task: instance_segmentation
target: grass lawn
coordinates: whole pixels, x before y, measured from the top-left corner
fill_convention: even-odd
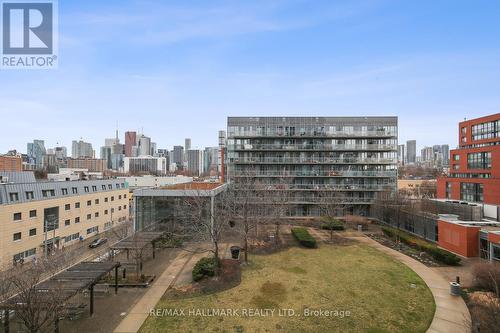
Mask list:
[[[389,332],[425,332],[433,318],[435,306],[432,294],[420,277],[404,265],[368,246],[359,244],[340,246],[322,244],[318,249],[309,249],[294,247],[272,255],[251,256],[252,263],[243,269],[242,283],[233,289],[210,295],[206,295],[185,299],[164,299],[156,307],[163,309],[184,309],[185,315],[150,316],[141,329],[141,333],[150,332],[370,332],[374,333]],[[215,309],[236,309],[238,316],[200,316],[196,313],[189,315],[189,309]],[[244,316],[243,309],[271,309],[267,313],[274,309],[274,314],[267,316]],[[304,316],[305,308],[330,311],[331,316]],[[295,316],[280,316],[278,309],[294,309]],[[349,311],[350,315],[344,312],[343,319],[340,312],[336,315],[335,310],[340,311]],[[261,314],[266,314],[266,310],[262,310]]]

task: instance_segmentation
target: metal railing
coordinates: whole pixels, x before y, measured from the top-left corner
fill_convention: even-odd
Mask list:
[[[273,171],[246,172],[234,171],[233,174],[234,177],[396,177],[397,175],[396,169],[393,171],[289,171],[285,172]]]
[[[334,138],[343,137],[394,137],[398,135],[396,131],[383,130],[377,131],[316,131],[312,130],[310,131],[266,131],[266,133],[259,133],[255,131],[232,131],[228,133],[228,138],[237,137],[292,137],[290,138],[299,137],[317,137],[321,138],[330,137]]]
[[[355,151],[376,151],[380,150],[387,151],[397,151],[397,145],[385,144],[316,144],[233,144],[227,146],[229,150],[277,150],[281,151],[300,150],[307,150],[320,151],[324,150],[328,151],[332,150]]]
[[[294,157],[290,158],[282,157],[238,157],[230,159],[230,163],[245,164],[257,164],[261,163],[266,164],[287,164],[285,163],[294,164],[359,164],[397,164],[397,158],[306,158]]]

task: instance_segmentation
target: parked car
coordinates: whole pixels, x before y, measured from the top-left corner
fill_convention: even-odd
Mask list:
[[[95,240],[90,244],[89,243],[89,248],[96,248],[101,245],[107,242],[109,240],[106,238],[99,238]]]

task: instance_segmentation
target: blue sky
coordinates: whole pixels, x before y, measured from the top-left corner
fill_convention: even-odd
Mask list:
[[[82,138],[93,143],[97,152],[106,137],[113,137],[117,122],[122,140],[124,130],[142,130],[163,148],[182,143],[185,137],[191,137],[195,146],[217,145],[217,130],[226,128],[226,116],[318,115],[323,116],[373,115],[399,115],[400,142],[415,138],[419,146],[448,143],[453,148],[457,143],[457,123],[462,120],[500,112],[500,1],[425,0],[421,1],[319,1],[285,0],[245,1],[193,1],[59,0],[59,69],[50,71],[0,71],[1,153],[14,148],[24,152],[28,141],[36,138],[45,139],[47,148],[59,143],[71,147],[71,140]]]

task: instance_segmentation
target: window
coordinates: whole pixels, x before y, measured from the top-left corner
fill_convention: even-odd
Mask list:
[[[66,188],[62,188],[61,192],[62,190],[62,195],[68,195],[68,189]]]
[[[97,186],[92,186],[92,191],[95,192],[97,191]]]
[[[112,215],[115,211],[114,208],[111,208],[111,213]]]
[[[55,190],[51,189],[47,190],[42,190],[42,196],[45,197],[45,198],[50,196],[51,197],[55,196]]]
[[[105,210],[104,213],[106,215],[108,215],[108,210]]]
[[[75,209],[81,208],[80,207],[80,203],[78,202],[76,203],[75,204]]]
[[[76,217],[75,220],[75,224],[80,223],[80,217]]]
[[[111,201],[114,201],[114,196],[112,196],[111,199]]]
[[[37,210],[30,210],[29,215],[30,218],[35,218],[37,215]]]
[[[91,218],[91,214],[87,214],[87,220],[90,220]]]
[[[70,210],[71,206],[70,204],[65,204],[65,209],[66,211]]]
[[[120,201],[122,198],[122,196],[120,194],[118,198]]]
[[[109,184],[108,187],[109,190],[112,190],[112,184]]]
[[[89,187],[87,186],[84,187],[84,192],[88,193],[89,191]]]
[[[80,236],[79,233],[77,233],[64,237],[64,241],[67,242],[69,242],[79,239]]]
[[[17,221],[22,220],[22,213],[18,212],[20,213],[14,213],[13,216],[14,221]]]
[[[68,218],[66,221],[65,219],[64,225],[66,226],[70,226],[70,221]]]
[[[120,189],[120,184],[116,184],[116,189]]]
[[[460,159],[460,155],[458,154],[453,154],[453,160],[455,161],[459,161]]]
[[[127,198],[127,194],[123,194],[125,195],[122,197]]]
[[[108,197],[106,197],[104,201],[105,201],[106,204],[108,201]]]
[[[99,216],[99,212],[96,212],[95,215],[96,218],[100,217]]]
[[[121,205],[120,207],[119,205],[118,210],[121,211],[122,209]]]
[[[21,232],[16,232],[18,233],[14,233],[13,236],[13,241],[17,241],[21,240]]]
[[[106,186],[104,185],[102,185],[102,190],[106,191],[104,190],[106,190]]]
[[[491,152],[481,152],[479,153],[471,153],[467,155],[467,163],[468,169],[491,169]]]
[[[29,232],[29,236],[36,236],[36,228],[32,228],[34,229],[30,229]]]
[[[123,207],[124,211],[127,207],[127,205],[124,205]]]
[[[78,188],[76,187],[72,187],[72,193],[74,194],[78,194]]]
[[[87,202],[87,206],[91,206],[92,203],[91,200],[88,200]]]
[[[104,225],[104,229],[107,230],[111,228],[112,226],[112,222],[110,221],[111,222],[106,222]]]
[[[461,186],[460,199],[465,201],[476,202],[483,202],[483,184],[473,183],[461,183]]]
[[[95,199],[95,204],[98,205],[99,203],[99,199]]]
[[[27,200],[31,200],[34,199],[34,192],[30,191],[26,192],[25,191],[26,198]]]
[[[454,170],[459,170],[460,168],[461,167],[457,164],[454,164],[453,167]]]
[[[449,199],[451,198],[451,183],[447,182],[446,183],[446,198]]]
[[[98,232],[98,226],[93,226],[95,227],[89,228],[87,230],[87,234],[92,234],[90,233]]]
[[[495,138],[500,137],[500,122],[498,121],[491,121],[485,123],[477,124],[472,126],[472,140],[482,140]]]
[[[14,202],[19,201],[19,196],[17,192],[11,192],[13,193],[9,193],[9,197],[11,202]]]
[[[16,263],[25,258],[32,256],[36,254],[36,248],[33,248],[28,250],[17,254],[13,256],[13,262]]]

